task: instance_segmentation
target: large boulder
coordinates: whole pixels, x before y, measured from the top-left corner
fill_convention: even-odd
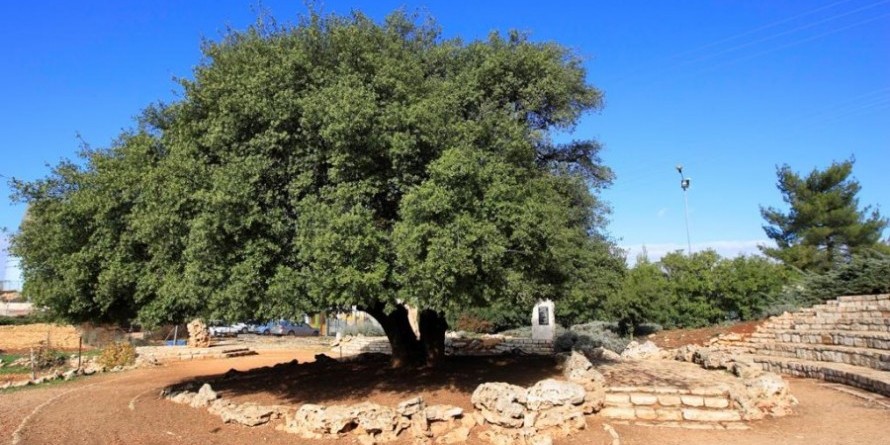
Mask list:
[[[631,341],[621,354],[621,359],[634,360],[643,360],[648,359],[661,358],[663,354],[661,349],[651,341],[646,341],[645,343],[641,344],[635,341]]]
[[[500,382],[492,382],[480,384],[472,394],[471,401],[480,412],[485,421],[494,425],[512,428],[517,428],[523,426],[523,418],[526,411],[525,405],[526,401],[526,389],[518,386]]]
[[[605,379],[603,375],[596,370],[586,356],[574,351],[570,353],[560,354],[557,358],[563,371],[563,376],[571,382],[581,385],[585,389],[584,408],[584,413],[588,415],[598,411],[603,408],[605,397]]]
[[[767,416],[778,417],[784,416],[792,413],[793,409],[798,403],[795,397],[790,394],[787,382],[779,375],[769,372],[761,372],[755,376],[745,379],[731,390],[730,395],[734,402],[740,409],[742,416],[745,420],[758,420]]]
[[[572,405],[580,405],[584,402],[585,394],[585,389],[580,385],[576,383],[556,380],[552,379],[547,379],[538,382],[526,391],[526,405],[530,411],[539,411],[559,406]]]

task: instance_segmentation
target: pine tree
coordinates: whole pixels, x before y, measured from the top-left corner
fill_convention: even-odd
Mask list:
[[[801,270],[819,272],[830,270],[838,263],[848,261],[854,254],[864,250],[879,249],[885,245],[881,241],[882,234],[889,221],[868,205],[860,211],[857,195],[861,188],[860,183],[851,177],[854,160],[849,160],[834,164],[822,171],[815,169],[803,179],[786,164],[777,169],[778,187],[790,209],[787,214],[773,207],[761,208],[761,213],[768,224],[763,226],[767,235],[776,242],[776,248],[760,247],[764,254]]]

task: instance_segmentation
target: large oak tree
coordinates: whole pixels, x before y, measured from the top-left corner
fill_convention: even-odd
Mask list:
[[[497,303],[529,307],[543,297],[591,305],[609,289],[601,276],[620,276],[624,261],[602,232],[606,208],[593,194],[612,181],[612,172],[600,163],[596,141],[554,144],[551,133],[570,131],[583,113],[601,107],[601,93],[586,82],[581,59],[559,44],[534,42],[515,32],[469,43],[443,39],[435,24],[395,12],[380,25],[358,13],[345,17],[312,14],[292,26],[260,24],[204,45],[204,59],[190,80],[182,80],[182,100],[146,109],[137,128],[122,135],[108,150],[85,150],[83,163],[62,162],[45,180],[16,183],[19,198],[29,205],[28,217],[14,239],[14,252],[22,258],[26,294],[66,320],[178,322],[197,315],[225,319],[292,317],[307,312],[357,306],[373,315],[382,325],[392,345],[395,366],[414,361],[437,362],[444,352],[445,315]],[[420,308],[420,339],[410,330],[405,303]]]

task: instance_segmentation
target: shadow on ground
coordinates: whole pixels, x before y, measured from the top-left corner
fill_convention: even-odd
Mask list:
[[[472,357],[449,357],[440,367],[392,369],[387,355],[365,354],[358,359],[341,361],[325,359],[307,363],[290,362],[241,372],[232,370],[224,374],[204,376],[181,382],[178,386],[188,385],[193,388],[206,381],[225,398],[265,394],[283,403],[294,404],[310,403],[323,404],[352,402],[370,397],[392,399],[404,399],[415,395],[442,392],[460,396],[469,402],[469,397],[478,385],[485,382],[505,382],[527,387],[540,380],[560,375],[553,357],[522,356]]]

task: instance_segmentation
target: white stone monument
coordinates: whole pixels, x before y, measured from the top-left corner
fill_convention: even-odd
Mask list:
[[[551,300],[539,301],[534,307],[532,315],[532,339],[539,340],[553,340],[555,336],[555,317],[554,304]]]

